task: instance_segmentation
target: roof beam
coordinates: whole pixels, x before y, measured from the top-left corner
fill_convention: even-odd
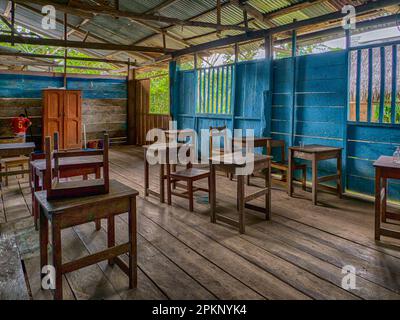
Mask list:
[[[232,0],[232,3],[236,6],[243,10],[246,10],[248,14],[255,18],[257,20],[269,26],[270,27],[274,27],[277,25],[270,21],[269,20],[271,19],[265,19],[265,18],[264,14],[257,9],[252,6],[245,1],[237,0]]]
[[[219,47],[241,42],[255,40],[263,38],[267,35],[271,35],[294,30],[305,27],[318,24],[320,23],[342,19],[345,15],[340,11],[308,19],[298,21],[270,29],[253,31],[238,35],[216,40],[211,42],[198,45],[178,51],[172,54],[173,58],[176,58],[180,56],[208,50]],[[363,5],[356,6],[358,16],[376,10],[382,9],[382,8],[398,4],[398,0],[381,0],[378,2],[369,2]]]
[[[97,50],[106,50],[129,51],[149,52],[160,53],[171,53],[173,50],[155,47],[149,47],[130,45],[126,45],[107,43],[99,43],[76,41],[67,41],[55,39],[36,38],[15,36],[14,39],[14,43],[28,44],[37,45],[43,45],[61,47],[90,49]],[[9,43],[13,40],[11,36],[0,35],[0,42],[5,42]]]
[[[66,13],[85,18],[91,18],[95,14],[101,14],[116,17],[130,18],[135,20],[160,22],[177,25],[196,27],[210,28],[218,30],[228,30],[247,31],[249,30],[241,26],[231,25],[217,25],[217,24],[199,21],[186,20],[182,20],[175,18],[160,16],[146,14],[142,14],[119,10],[110,7],[98,6],[89,6],[83,3],[74,1],[69,5],[66,5],[51,1],[45,0],[14,0],[19,3],[34,3],[44,5],[52,4],[57,9]]]
[[[306,0],[299,3],[293,4],[289,6],[279,10],[277,10],[273,12],[264,14],[263,17],[264,17],[264,21],[270,20],[288,14],[292,13],[299,10],[302,10],[314,5],[320,4],[327,1],[328,0]]]
[[[0,47],[0,56],[9,56],[22,57],[31,58],[52,59],[58,59],[63,60],[64,56],[57,55],[43,54],[38,54],[28,53],[16,51],[5,51],[5,49],[10,49],[8,48],[4,48]],[[117,60],[107,59],[96,58],[76,57],[68,57],[68,60],[82,61],[93,62],[100,62],[114,64],[128,64],[128,61]],[[130,65],[135,65],[131,61]]]
[[[79,32],[79,33],[82,37],[84,43],[87,39],[87,35],[94,39],[103,42],[110,43],[110,42],[103,38],[98,36],[91,33],[89,33],[81,29],[81,25],[77,26],[68,23],[68,28],[72,29],[70,30],[75,30],[75,32]],[[41,11],[35,8],[25,4],[19,4],[19,6],[38,14],[42,14]],[[131,54],[138,56],[147,60],[151,60],[154,59],[150,56],[143,53],[137,52]],[[56,21],[61,24],[63,24],[63,20],[56,18]],[[84,19],[84,21],[86,20],[90,20],[88,19]]]

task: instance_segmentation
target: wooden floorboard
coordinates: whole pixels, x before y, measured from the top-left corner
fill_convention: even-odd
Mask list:
[[[274,187],[272,195],[272,221],[265,221],[262,215],[246,210],[246,234],[240,235],[235,228],[220,223],[212,225],[209,221],[209,207],[206,194],[200,194],[196,197],[194,214],[189,212],[187,200],[173,197],[173,205],[160,204],[156,197],[143,198],[143,153],[141,148],[120,145],[110,151],[110,176],[140,191],[138,203],[138,288],[129,290],[127,277],[117,266],[111,267],[105,261],[68,274],[63,278],[65,299],[72,299],[350,299],[400,299],[400,247],[398,242],[386,239],[381,242],[375,242],[373,236],[374,217],[372,203],[346,198],[341,200],[330,194],[321,193],[319,206],[312,206],[310,193],[296,189],[296,198],[289,198],[284,191]],[[24,180],[11,179],[9,188],[3,187],[0,208],[0,223],[12,226],[15,232],[19,251],[24,262],[33,299],[51,299],[51,293],[40,288],[38,245],[38,235],[33,226],[30,214],[31,197],[28,183]],[[106,221],[102,221],[102,229],[96,233],[93,222],[63,231],[62,237],[64,262],[104,249],[106,245]],[[221,175],[217,179],[217,208],[220,213],[235,217],[236,183]],[[346,265],[352,265],[357,269],[356,290],[346,291],[341,286],[343,277],[342,268]],[[116,241],[121,244],[127,240],[127,215],[123,214],[116,219]],[[158,167],[153,167],[150,173],[150,187],[156,190],[159,186]],[[262,204],[262,198],[252,203]],[[255,177],[254,183],[263,183]],[[121,257],[127,262],[127,254]]]

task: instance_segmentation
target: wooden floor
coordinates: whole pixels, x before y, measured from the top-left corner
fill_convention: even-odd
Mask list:
[[[138,289],[128,290],[128,279],[118,267],[110,267],[104,262],[67,274],[64,278],[64,299],[400,299],[400,244],[388,239],[376,244],[373,235],[373,204],[347,198],[340,200],[329,194],[321,194],[322,204],[316,207],[311,204],[311,195],[297,189],[296,198],[289,198],[284,191],[274,188],[272,198],[272,221],[265,221],[260,214],[248,212],[246,235],[239,235],[234,228],[221,224],[210,224],[209,219],[209,209],[206,194],[197,194],[194,214],[187,210],[188,204],[184,199],[174,198],[174,206],[161,205],[153,196],[143,201],[143,161],[141,148],[123,146],[113,148],[110,155],[112,177],[140,191],[141,197],[138,202],[138,259],[139,271]],[[0,222],[14,229],[30,294],[33,299],[51,299],[51,292],[40,290],[38,244],[38,233],[34,230],[30,213],[31,199],[27,181],[12,178],[8,188],[2,187],[0,210]],[[106,247],[106,225],[103,221],[103,230],[96,232],[93,223],[65,230],[62,235],[64,262]],[[217,179],[218,212],[229,214],[235,210],[236,184],[221,175]],[[347,264],[357,269],[356,290],[347,291],[341,288],[343,278],[342,269]],[[127,237],[127,218],[124,214],[116,219],[117,241],[125,241]],[[154,189],[158,187],[157,168],[151,171],[151,184]]]

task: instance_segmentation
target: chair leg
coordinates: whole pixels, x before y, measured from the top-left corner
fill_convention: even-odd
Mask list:
[[[194,202],[193,185],[193,181],[188,181],[188,192],[189,204],[189,208],[190,212],[193,212],[194,210]]]
[[[5,186],[8,186],[8,178],[9,178],[7,174],[8,172],[8,167],[6,164],[5,169],[5,174],[6,172],[5,181]]]
[[[211,201],[210,203],[211,200],[211,174],[208,178],[208,201],[210,205]]]
[[[25,170],[24,169],[24,165],[22,163],[20,166],[21,171]],[[22,179],[24,179],[24,173],[22,173]]]
[[[307,183],[307,170],[308,169],[304,168],[302,170],[303,177],[302,178],[302,187],[305,192],[307,190],[306,185],[307,187],[306,181]]]

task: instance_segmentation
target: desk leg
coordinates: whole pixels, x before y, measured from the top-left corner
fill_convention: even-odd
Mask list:
[[[385,223],[386,223],[387,219],[386,217],[387,205],[388,187],[388,182],[386,178],[382,178],[382,183],[381,188],[383,189],[384,193],[383,198],[381,201],[381,221]]]
[[[146,157],[147,156],[146,149],[144,152],[144,193],[145,197],[149,196],[149,164]]]
[[[61,235],[61,230],[59,226],[59,222],[56,219],[52,221],[52,248],[53,266],[55,269],[55,294],[54,296],[55,300],[62,300],[63,296],[62,279],[62,258]]]
[[[115,246],[115,216],[113,215],[107,218],[107,240],[108,248],[111,248]],[[114,265],[114,259],[112,258],[108,260],[108,264],[111,266]]]
[[[165,165],[164,164],[160,164],[159,180],[160,186],[160,202],[163,203],[165,202],[165,169]]]
[[[96,219],[95,221],[96,231],[100,231],[101,229],[101,219]],[[96,170],[95,177],[96,179],[100,179],[101,177],[101,173],[99,168],[97,169]],[[86,179],[84,180],[87,180],[87,176],[86,174]]]
[[[246,233],[245,232],[245,222],[244,209],[245,205],[244,200],[244,187],[245,189],[244,176],[242,175],[238,175],[237,178],[237,195],[239,203],[239,232],[242,234]]]
[[[337,163],[337,173],[338,177],[337,184],[337,189],[338,197],[341,198],[342,198],[343,191],[342,180],[342,153],[341,150],[338,154]]]
[[[317,205],[317,200],[318,182],[318,163],[316,154],[313,154],[312,163],[312,201],[314,205]]]
[[[380,240],[380,233],[381,213],[381,170],[378,168],[376,168],[375,177],[375,240]]]
[[[271,218],[271,161],[269,161],[265,179],[265,186],[268,190],[268,192],[265,197],[266,218],[266,220],[270,220]]]
[[[48,265],[48,221],[41,207],[38,207],[40,215],[40,231],[39,235],[40,249],[40,268],[41,280],[43,276],[42,271],[43,267]]]
[[[35,192],[40,190],[41,189],[39,183],[39,176],[37,175],[35,170],[33,170],[34,188],[33,186],[32,195],[32,211],[34,218],[35,231],[36,230],[38,230],[39,210],[39,206],[34,194]]]
[[[287,180],[288,194],[291,198],[293,195],[293,169],[294,165],[293,152],[290,148],[289,151],[289,160],[288,158],[289,164],[287,176]]]
[[[216,173],[215,166],[212,164],[210,164],[210,178],[211,176],[210,183],[210,195],[211,213],[210,218],[212,223],[216,223]]]
[[[136,216],[137,218],[136,211],[136,197],[132,197],[130,200],[129,221],[129,241],[130,245],[129,260],[129,288],[131,289],[137,287],[137,223]]]

